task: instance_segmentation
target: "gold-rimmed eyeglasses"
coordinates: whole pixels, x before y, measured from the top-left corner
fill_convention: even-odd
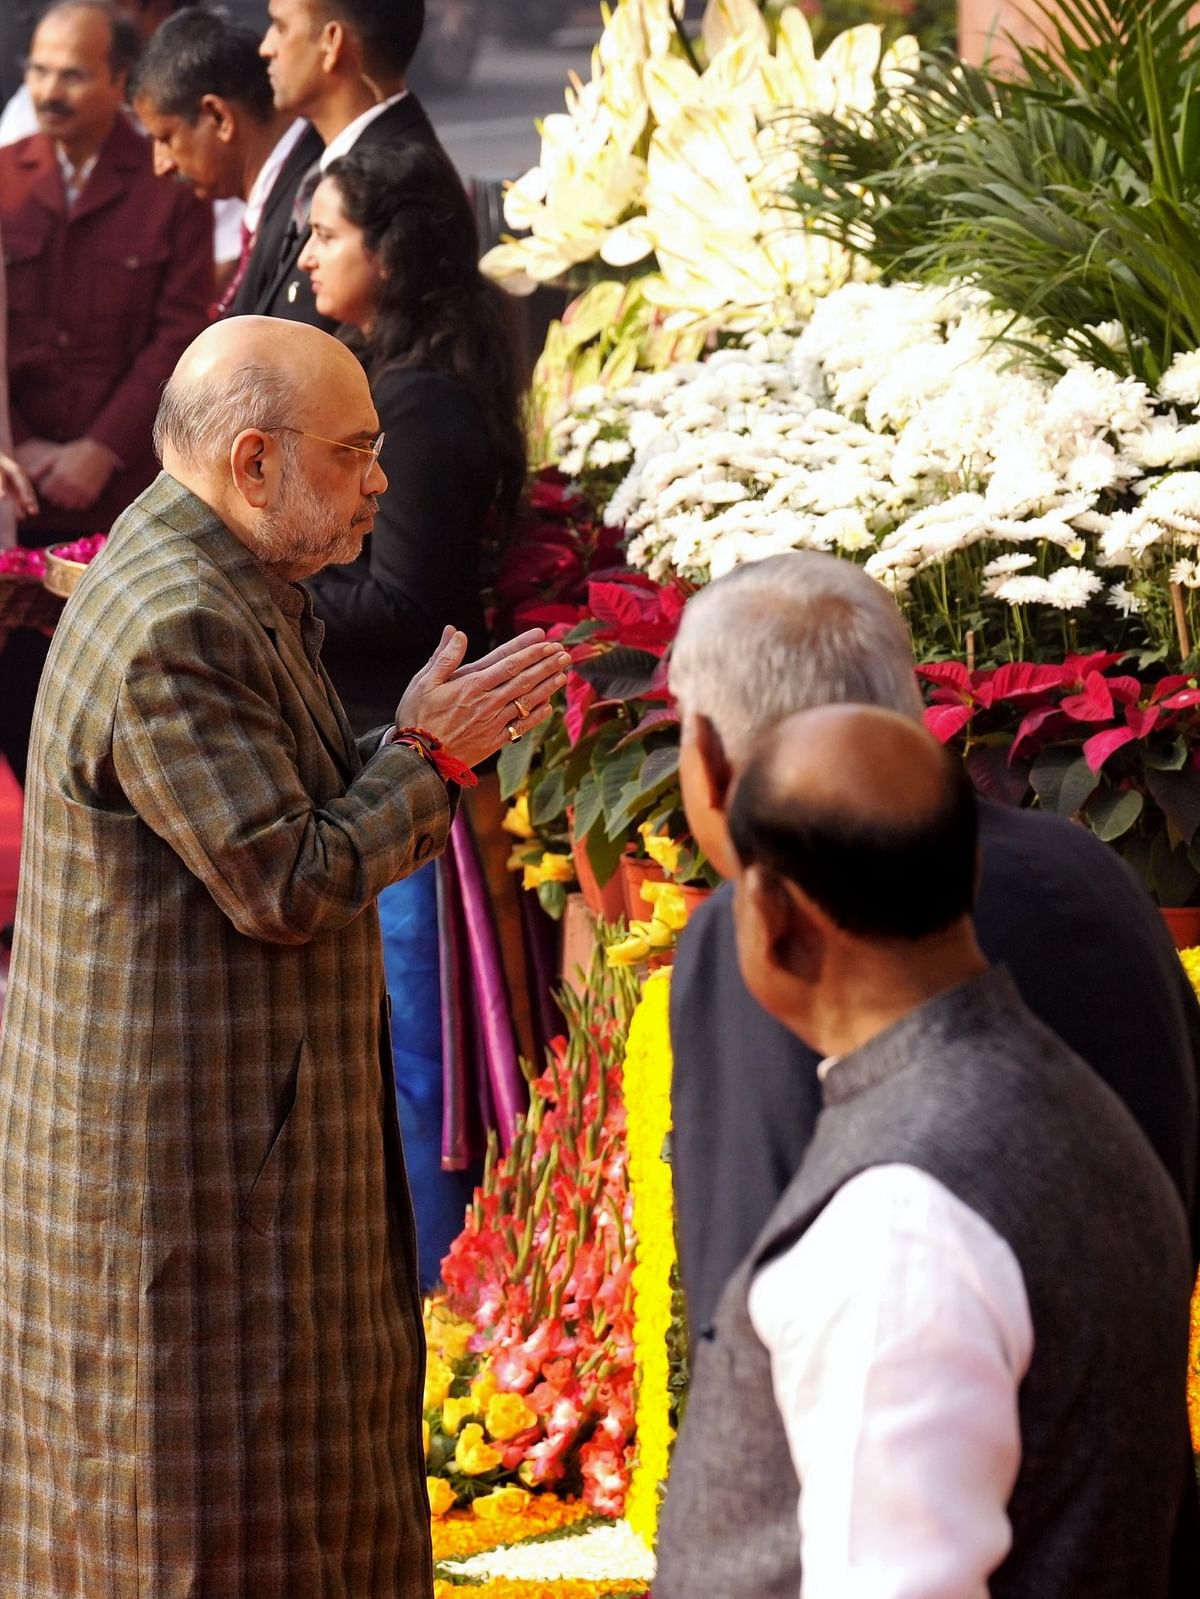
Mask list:
[[[287,431],[322,442],[369,457],[363,466],[362,477],[363,482],[377,463],[385,440],[385,433],[381,431],[369,446],[359,445],[314,434],[308,431],[285,425],[281,425],[271,431]]]

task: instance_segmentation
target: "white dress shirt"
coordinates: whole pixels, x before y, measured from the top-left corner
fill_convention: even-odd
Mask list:
[[[257,232],[263,211],[277,178],[288,158],[308,127],[308,123],[303,118],[296,118],[277,142],[265,160],[251,187],[246,200],[244,220],[246,228],[252,236]]]
[[[332,162],[350,151],[364,130],[390,107],[398,103],[407,96],[409,90],[405,89],[371,107],[356,118],[328,143],[320,159],[321,170],[326,171]]]
[[[752,1324],[770,1355],[773,1387],[802,1491],[798,1511],[803,1563],[802,1599],[987,1599],[989,1578],[1012,1543],[1007,1509],[1021,1458],[1017,1392],[1033,1354],[1033,1331],[1022,1273],[1010,1246],[987,1222],[928,1174],[912,1166],[888,1165],[869,1169],[846,1183],[796,1244],[757,1273],[748,1296]]]

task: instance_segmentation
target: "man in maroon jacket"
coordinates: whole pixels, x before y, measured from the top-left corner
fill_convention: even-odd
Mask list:
[[[33,37],[26,74],[42,132],[0,150],[0,225],[8,277],[8,374],[15,454],[34,484],[41,508],[20,524],[19,541],[33,546],[103,530],[157,474],[150,434],[161,388],[183,350],[205,325],[213,293],[211,208],[183,188],[157,182],[149,144],[121,111],[137,41],[130,24],[105,0],[62,0],[45,13]],[[6,691],[0,705],[0,746],[20,776],[45,641],[28,632],[13,632],[0,667]]]

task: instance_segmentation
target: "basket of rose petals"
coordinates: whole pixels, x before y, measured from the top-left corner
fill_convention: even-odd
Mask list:
[[[46,553],[45,587],[51,594],[67,599],[73,593],[89,563],[106,543],[107,534],[96,533],[65,544],[53,546]]]
[[[44,550],[19,546],[0,550],[0,638],[12,628],[34,628],[53,627],[62,608],[61,601],[45,589],[46,554]]]

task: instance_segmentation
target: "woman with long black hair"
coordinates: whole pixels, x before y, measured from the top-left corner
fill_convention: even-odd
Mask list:
[[[415,142],[385,149],[358,148],[332,163],[312,198],[311,233],[299,262],[310,275],[317,309],[342,324],[341,335],[364,363],[384,436],[380,460],[389,482],[359,560],[321,572],[307,583],[326,629],[323,658],[356,733],[389,722],[404,686],[435,648],[447,620],[465,632],[476,655],[485,645],[480,561],[485,530],[512,517],[526,475],[520,373],[506,295],[479,272],[476,226],[467,196],[440,150]],[[484,873],[466,819],[460,815],[445,859],[381,895],[398,1107],[418,1223],[421,1278],[426,1287],[436,1280],[441,1257],[461,1226],[470,1188],[472,1098],[483,1098],[482,1118],[507,1128],[520,1107],[521,1084],[495,927],[483,887]],[[481,1095],[467,1093],[465,1057],[483,1058]]]

